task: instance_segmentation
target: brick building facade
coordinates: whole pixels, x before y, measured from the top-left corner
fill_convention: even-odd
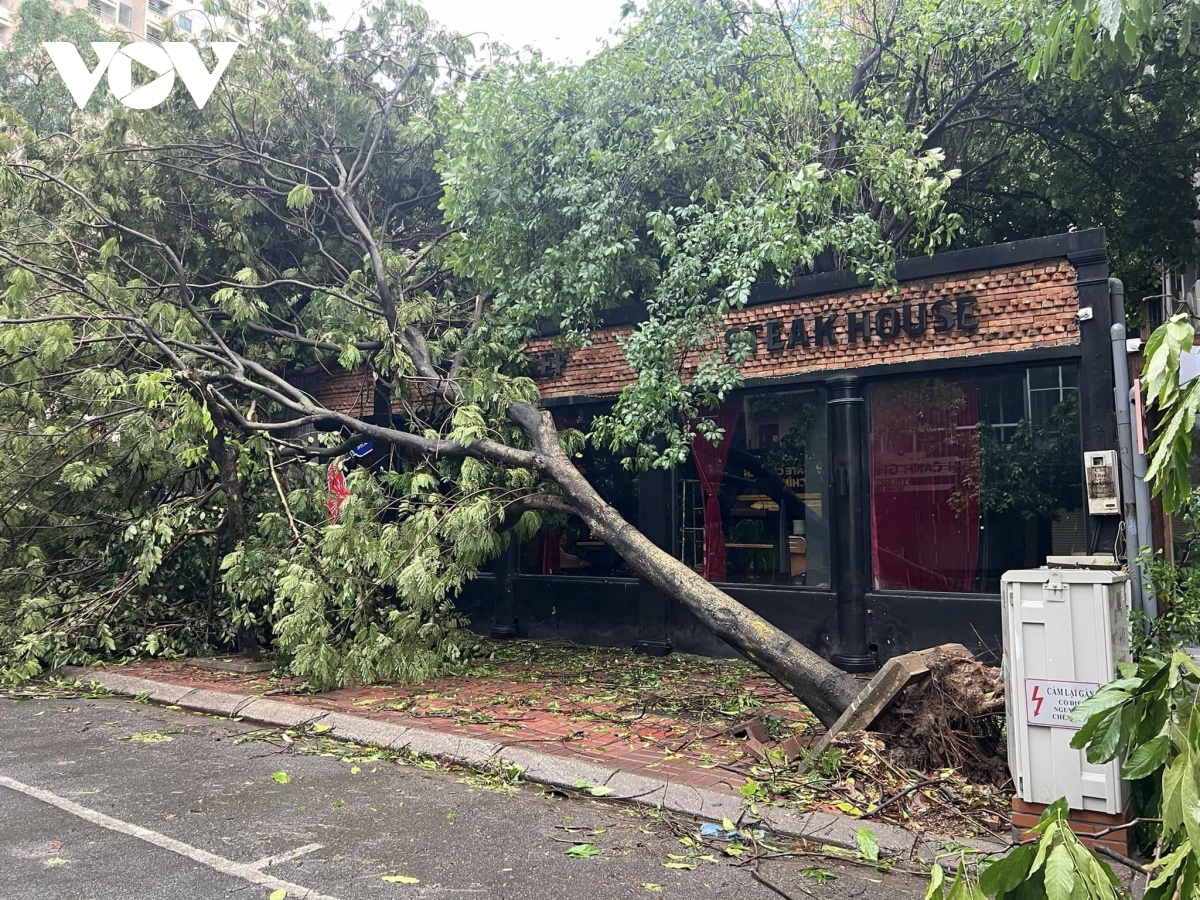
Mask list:
[[[777,625],[849,669],[868,670],[892,655],[951,640],[985,653],[1000,647],[999,576],[1007,569],[1041,565],[1048,555],[1110,551],[1117,534],[1115,518],[1090,515],[1083,495],[1082,454],[1116,448],[1109,328],[1113,320],[1103,231],[1096,230],[943,254],[900,263],[896,290],[861,285],[847,272],[801,277],[786,288],[764,290],[726,319],[726,341],[748,330],[756,348],[745,368],[746,386],[715,413],[727,436],[719,445],[693,446],[692,458],[675,470],[630,474],[598,449],[587,450],[578,462],[604,496],[648,537]],[[479,628],[497,633],[719,653],[727,651],[683,609],[637,577],[577,520],[549,521],[540,536],[510,550],[458,600]],[[589,347],[568,349],[550,328],[527,348],[544,403],[566,427],[603,411],[630,377],[617,340],[638,326],[641,309],[609,310]],[[360,373],[329,372],[305,383],[325,405],[366,417],[376,410],[372,385]]]
[[[1054,260],[1044,264],[1011,266],[922,279],[900,284],[897,289],[861,288],[818,296],[764,301],[730,314],[725,320],[730,332],[751,329],[756,338],[757,352],[742,370],[750,382],[864,369],[879,365],[899,365],[999,353],[1009,353],[1079,344],[1077,271],[1067,260]],[[631,379],[617,340],[633,329],[623,324],[600,331],[590,346],[558,354],[553,336],[530,343],[529,351],[543,399],[605,397]],[[546,354],[555,354],[543,369],[562,373],[540,376],[539,365]],[[685,372],[697,366],[685,362]]]

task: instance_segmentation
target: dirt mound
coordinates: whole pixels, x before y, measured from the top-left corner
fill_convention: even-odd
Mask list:
[[[1004,749],[1004,688],[1001,669],[987,666],[976,659],[938,651],[927,659],[929,675],[906,689],[870,728],[884,739],[890,756],[902,767],[927,773],[951,767],[971,781],[1002,787],[1011,780],[1007,764],[1000,755]]]

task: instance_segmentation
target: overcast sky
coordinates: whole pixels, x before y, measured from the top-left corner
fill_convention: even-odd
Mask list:
[[[554,61],[579,63],[596,52],[611,29],[618,25],[622,0],[423,0],[422,5],[432,17],[452,29],[470,36],[477,49],[486,54],[482,47],[489,39],[519,48],[532,44]],[[337,25],[343,24],[363,4],[354,0],[324,0]]]

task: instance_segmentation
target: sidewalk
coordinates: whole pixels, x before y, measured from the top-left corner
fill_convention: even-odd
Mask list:
[[[497,658],[476,663],[469,676],[436,678],[415,686],[371,685],[313,694],[301,691],[302,679],[210,671],[176,661],[149,661],[119,668],[120,673],[185,686],[251,695],[447,734],[480,738],[507,747],[522,747],[569,758],[612,766],[631,773],[660,777],[674,782],[738,794],[760,757],[750,742],[732,733],[753,717],[766,717],[778,739],[797,735],[806,744],[824,731],[807,709],[766,675],[743,663],[677,654],[664,658],[646,657],[622,650],[524,642],[497,646]]]
[[[147,661],[104,669],[65,668],[61,673],[84,682],[98,681],[113,693],[288,728],[318,724],[339,740],[422,754],[469,767],[520,766],[526,780],[568,790],[598,786],[602,796],[656,806],[715,822],[757,820],[781,836],[856,849],[858,829],[869,826],[885,854],[907,858],[917,847],[950,839],[921,831],[954,831],[956,840],[978,835],[967,815],[952,808],[950,816],[931,817],[923,829],[904,808],[912,802],[924,810],[949,803],[935,795],[947,785],[919,790],[912,773],[901,773],[882,756],[878,742],[864,740],[843,752],[837,777],[802,776],[771,751],[789,737],[808,744],[824,731],[804,706],[749,663],[674,654],[660,660],[619,650],[526,642],[496,645],[493,657],[474,664],[469,675],[438,678],[413,686],[373,685],[316,693],[304,691],[300,679],[212,671],[176,661]],[[886,818],[901,817],[909,827],[860,816],[892,793],[904,795],[905,803],[890,803]],[[750,721],[762,742],[744,733]]]

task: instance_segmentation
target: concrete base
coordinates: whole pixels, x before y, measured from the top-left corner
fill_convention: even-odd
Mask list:
[[[1135,818],[1129,808],[1121,814],[1108,814],[1099,812],[1071,809],[1068,816],[1068,825],[1085,846],[1094,849],[1099,845],[1125,856],[1133,856],[1136,849],[1133,826],[1113,831],[1108,830],[1129,824]],[[1014,842],[1020,840],[1023,833],[1037,824],[1048,805],[1029,802],[1013,797],[1012,802],[1012,821]]]
[[[273,662],[264,659],[252,660],[245,657],[229,656],[230,657],[199,658],[188,660],[187,664],[198,668],[242,674],[253,674],[267,672],[273,670]]]

